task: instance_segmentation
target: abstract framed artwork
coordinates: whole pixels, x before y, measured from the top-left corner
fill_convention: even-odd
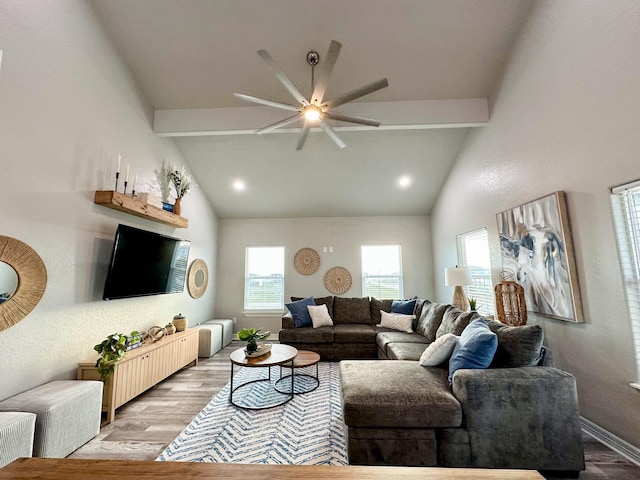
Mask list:
[[[572,244],[564,192],[559,191],[497,214],[497,221],[503,270],[513,272],[516,281],[524,288],[527,311],[571,322],[584,322]]]

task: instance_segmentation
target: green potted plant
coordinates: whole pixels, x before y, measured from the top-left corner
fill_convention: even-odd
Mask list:
[[[257,349],[257,342],[261,340],[267,339],[270,335],[270,331],[263,332],[259,331],[262,329],[249,328],[251,329],[242,328],[237,334],[238,340],[245,341],[247,342],[246,351],[247,354],[253,354]]]
[[[103,382],[113,373],[115,366],[115,362],[123,358],[132,345],[141,344],[142,338],[138,331],[132,331],[130,335],[116,333],[109,336],[99,344],[95,345],[94,349],[100,356],[96,363],[97,370]]]
[[[470,309],[472,311],[476,311],[477,309],[477,300],[474,298],[468,298]]]

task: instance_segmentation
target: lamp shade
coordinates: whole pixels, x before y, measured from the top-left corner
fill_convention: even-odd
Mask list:
[[[470,270],[468,267],[446,267],[445,270],[445,285],[449,286],[468,285],[473,283]]]

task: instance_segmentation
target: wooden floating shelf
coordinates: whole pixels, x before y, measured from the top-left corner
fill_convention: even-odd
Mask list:
[[[179,228],[188,228],[188,219],[182,217],[167,211],[118,192],[117,191],[95,191],[94,203],[109,208],[130,214],[167,225],[173,226]]]

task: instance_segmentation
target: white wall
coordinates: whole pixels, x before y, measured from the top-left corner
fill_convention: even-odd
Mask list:
[[[509,63],[501,85],[497,91],[489,125],[471,132],[432,212],[432,224],[436,281],[440,300],[449,296],[443,285],[442,268],[455,262],[455,235],[486,225],[490,239],[494,282],[498,281],[501,263],[495,214],[558,190],[566,191],[586,323],[578,324],[532,315],[529,322],[542,325],[558,366],[577,376],[581,413],[585,417],[636,446],[640,446],[640,393],[627,385],[637,379],[629,317],[624,296],[608,195],[609,187],[639,178],[640,136],[640,54],[640,2],[619,0],[612,2],[574,0],[537,2]]]
[[[74,378],[76,364],[94,355],[92,347],[111,333],[145,330],[154,325],[164,325],[180,312],[188,316],[191,324],[210,318],[214,310],[217,231],[217,219],[209,203],[198,189],[183,199],[183,213],[190,221],[189,229],[176,229],[92,204],[95,189],[112,189],[113,157],[119,153],[139,178],[139,192],[143,184],[152,182],[164,158],[182,164],[183,160],[172,142],[155,136],[150,127],[150,109],[85,2],[75,0],[26,2],[19,0],[4,0],[0,6],[0,48],[4,53],[0,78],[0,220],[0,234],[17,238],[33,247],[44,260],[48,274],[47,290],[38,306],[21,322],[0,332],[0,399],[54,379]],[[204,296],[195,300],[185,293],[104,302],[101,298],[114,235],[118,222],[192,241],[190,259],[202,258],[207,262],[211,275],[210,285]]]
[[[431,246],[429,220],[427,216],[409,216],[403,217],[294,218],[290,219],[220,219],[216,315],[220,318],[238,317],[237,329],[254,327],[277,332],[281,327],[281,314],[274,317],[247,317],[242,315],[245,265],[245,250],[247,246],[262,246],[281,245],[285,247],[285,303],[293,296],[305,297],[310,296],[319,297],[332,295],[324,286],[324,275],[331,267],[338,266],[346,268],[352,274],[352,286],[342,297],[362,297],[360,258],[360,248],[362,244],[398,244],[402,245],[404,288],[405,297],[416,295],[422,298],[432,298],[433,292]],[[296,272],[294,265],[294,256],[298,250],[306,247],[315,249],[320,254],[320,268],[315,274],[306,276]],[[333,246],[334,253],[323,253],[323,246]]]

